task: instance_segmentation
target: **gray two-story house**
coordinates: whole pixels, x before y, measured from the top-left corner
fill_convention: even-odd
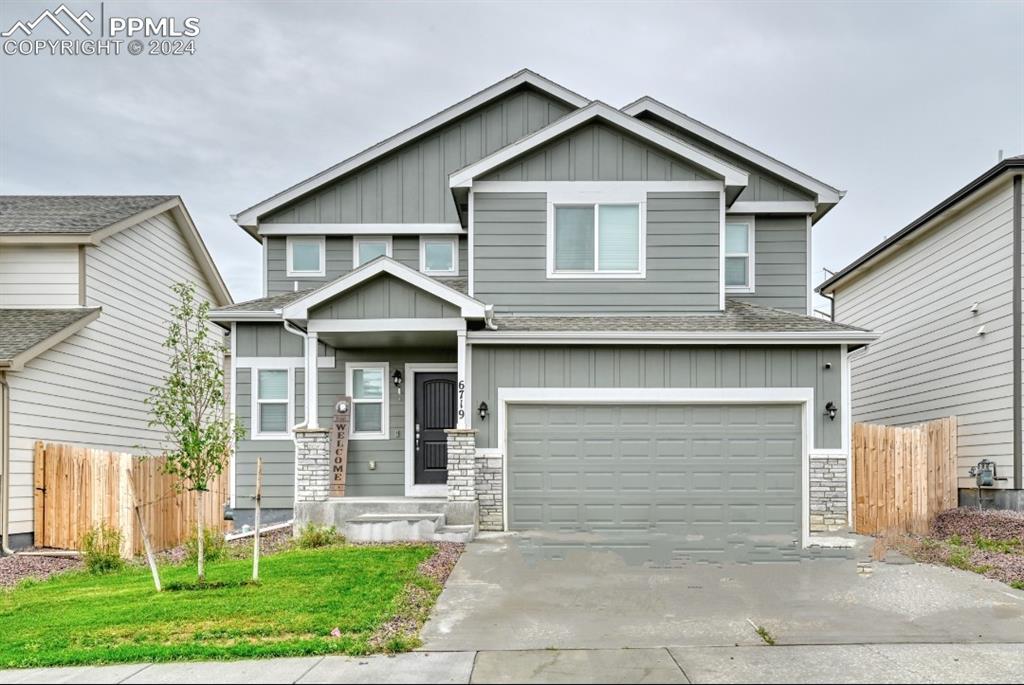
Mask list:
[[[842,198],[843,193],[648,97],[617,110],[525,70],[238,214],[235,221],[263,246],[265,297],[218,310],[214,318],[232,329],[235,412],[247,430],[232,463],[235,520],[250,516],[257,458],[264,459],[264,509],[277,516],[336,523],[354,537],[384,536],[397,520],[411,536],[469,530],[620,533],[681,532],[698,547],[742,543],[802,547],[816,542],[811,534],[844,528],[848,523],[850,438],[848,353],[872,340],[868,332],[810,316],[810,261],[813,226]],[[330,427],[339,401],[351,402],[344,496],[332,487]]]

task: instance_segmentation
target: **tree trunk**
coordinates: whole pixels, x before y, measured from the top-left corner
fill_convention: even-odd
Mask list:
[[[196,516],[197,540],[197,577],[199,582],[205,582],[205,536],[203,516],[202,490],[195,490]]]

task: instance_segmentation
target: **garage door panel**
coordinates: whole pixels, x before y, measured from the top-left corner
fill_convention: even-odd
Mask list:
[[[560,531],[666,530],[694,537],[704,549],[717,549],[710,539],[732,546],[752,536],[799,536],[800,512],[802,413],[798,406],[750,405],[526,405],[512,405],[509,410],[508,449],[509,489],[509,521],[511,529],[546,529]]]

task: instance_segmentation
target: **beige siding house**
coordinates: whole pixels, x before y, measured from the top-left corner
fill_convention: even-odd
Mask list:
[[[1021,176],[1024,171],[1024,156],[1006,159],[821,285],[819,292],[833,299],[835,320],[869,328],[881,336],[874,344],[850,356],[854,420],[901,426],[952,415],[958,416],[958,465],[962,500],[975,497],[975,481],[969,471],[985,458],[996,462],[997,501],[1011,507],[1022,505],[1021,458]]]
[[[201,297],[220,307],[232,300],[181,200],[175,196],[0,197],[0,390],[4,392],[3,435],[0,475],[4,506],[4,541],[7,548],[31,545],[33,525],[33,446],[37,439],[126,451],[158,448],[160,434],[148,426],[149,415],[143,399],[166,372],[166,351],[161,347],[174,297],[170,287],[177,282],[194,282]]]

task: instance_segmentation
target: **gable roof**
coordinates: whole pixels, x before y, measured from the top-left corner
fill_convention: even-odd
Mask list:
[[[841,200],[846,192],[837,189],[711,127],[649,96],[645,96],[622,108],[623,113],[634,117],[646,112],[695,135],[783,179],[816,195],[818,204],[832,206]]]
[[[1024,154],[1004,159],[946,198],[909,224],[868,251],[821,283],[815,290],[821,294],[833,293],[837,285],[857,273],[863,273],[878,260],[900,249],[922,230],[932,226],[962,201],[969,198],[984,187],[1007,172],[1024,170]]]
[[[626,131],[723,179],[726,188],[734,188],[736,194],[747,185],[748,179],[747,173],[673,137],[600,101],[594,101],[588,105],[517,141],[500,149],[478,161],[450,174],[448,183],[453,190],[471,188],[473,179],[494,170],[512,160],[566,133],[592,121],[601,120]]]
[[[0,368],[15,371],[20,370],[30,360],[73,334],[98,317],[101,311],[99,307],[92,308],[78,307],[65,309],[51,308],[0,308],[0,330],[4,331],[0,339]]]
[[[233,300],[198,230],[180,196],[125,195],[115,196],[91,195],[36,195],[32,196],[0,196],[0,244],[73,244],[96,245],[108,237],[165,212],[170,213],[190,248],[200,269],[206,277],[218,305],[230,304]]]
[[[486,319],[490,308],[482,302],[463,293],[437,279],[431,277],[385,256],[380,256],[348,273],[283,305],[281,314],[284,319],[306,320],[311,309],[370,279],[382,274],[388,274],[460,308],[461,314],[464,318]]]
[[[550,95],[575,107],[581,107],[589,103],[588,99],[528,69],[523,69],[397,134],[236,214],[232,218],[255,237],[254,230],[259,217],[291,201],[380,157],[411,141],[427,134],[463,115],[515,89],[527,85]]]

